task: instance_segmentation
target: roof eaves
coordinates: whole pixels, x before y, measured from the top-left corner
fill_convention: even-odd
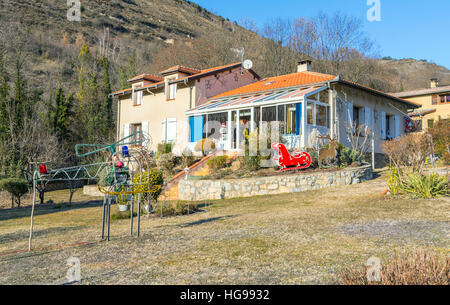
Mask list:
[[[430,88],[401,92],[393,93],[391,94],[397,97],[411,97],[418,96],[441,93],[450,92],[450,86],[444,86],[442,87]]]
[[[200,73],[184,77],[172,81],[169,83],[177,83],[191,80],[204,77],[215,74],[216,73],[224,71],[238,67],[242,64],[240,63],[236,63],[230,65],[219,67],[216,69],[208,70],[205,72],[200,72]],[[260,79],[259,75],[251,69],[249,69],[250,73],[251,73],[256,77],[254,78]]]
[[[414,108],[418,108],[422,107],[422,105],[406,100],[400,98],[374,89],[369,87],[364,86],[360,84],[342,79],[339,77],[338,81],[333,80],[332,82],[337,82],[351,86],[355,87],[374,94],[385,97],[389,98],[398,102],[405,103]]]

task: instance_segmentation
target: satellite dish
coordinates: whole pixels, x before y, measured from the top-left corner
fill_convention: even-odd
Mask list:
[[[253,66],[253,62],[250,60],[245,60],[243,63],[243,67],[248,70],[249,68],[250,70]]]

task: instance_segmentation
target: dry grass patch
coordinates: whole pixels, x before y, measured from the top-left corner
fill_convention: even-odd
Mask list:
[[[111,242],[99,242],[101,225],[101,205],[83,204],[56,209],[46,206],[37,208],[35,244],[37,248],[80,242],[93,242],[93,244],[7,255],[0,255],[0,283],[25,283],[34,282],[51,283],[64,277],[67,271],[66,260],[71,256],[76,256],[81,260],[83,284],[331,284],[341,283],[340,272],[343,268],[364,264],[369,257],[376,256],[386,261],[396,253],[407,254],[419,250],[432,251],[441,259],[450,256],[447,229],[450,210],[450,198],[411,200],[381,196],[380,192],[385,186],[383,176],[375,180],[356,185],[338,187],[300,193],[214,201],[205,212],[171,217],[147,216],[142,217],[141,238],[129,237],[129,219],[113,221]],[[29,223],[29,210],[0,211],[0,252],[26,249]],[[118,210],[114,204],[112,214]]]
[[[450,258],[442,259],[437,256],[433,253],[420,252],[414,255],[397,255],[390,259],[385,264],[381,264],[380,272],[378,276],[373,274],[375,281],[369,281],[368,272],[365,268],[350,268],[344,269],[341,273],[342,282],[347,285],[367,285],[371,284],[378,285],[449,285],[450,281]]]

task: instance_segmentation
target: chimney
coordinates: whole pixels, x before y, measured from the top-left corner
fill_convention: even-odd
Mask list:
[[[304,61],[299,61],[297,67],[297,72],[311,71],[311,65],[312,61],[310,60],[302,60]]]
[[[439,82],[437,78],[432,78],[430,81],[430,86],[431,88],[435,88],[439,86]]]

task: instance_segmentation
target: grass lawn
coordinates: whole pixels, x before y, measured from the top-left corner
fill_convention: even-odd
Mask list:
[[[356,185],[337,187],[302,193],[213,201],[209,211],[183,216],[164,218],[150,216],[142,219],[142,238],[129,237],[129,220],[116,220],[111,223],[112,237],[111,242],[100,242],[102,208],[98,202],[76,203],[71,208],[61,205],[40,207],[36,210],[34,252],[13,252],[27,249],[30,209],[0,210],[0,284],[63,283],[68,269],[67,259],[73,256],[80,258],[82,284],[328,284],[339,283],[339,272],[345,266],[365,264],[368,258],[375,256],[385,260],[396,253],[409,253],[428,249],[443,257],[450,255],[450,198],[423,200],[394,199],[379,193],[385,188],[383,175],[377,179]],[[89,243],[84,245],[66,246],[81,242]],[[118,206],[113,206],[113,214]]]

